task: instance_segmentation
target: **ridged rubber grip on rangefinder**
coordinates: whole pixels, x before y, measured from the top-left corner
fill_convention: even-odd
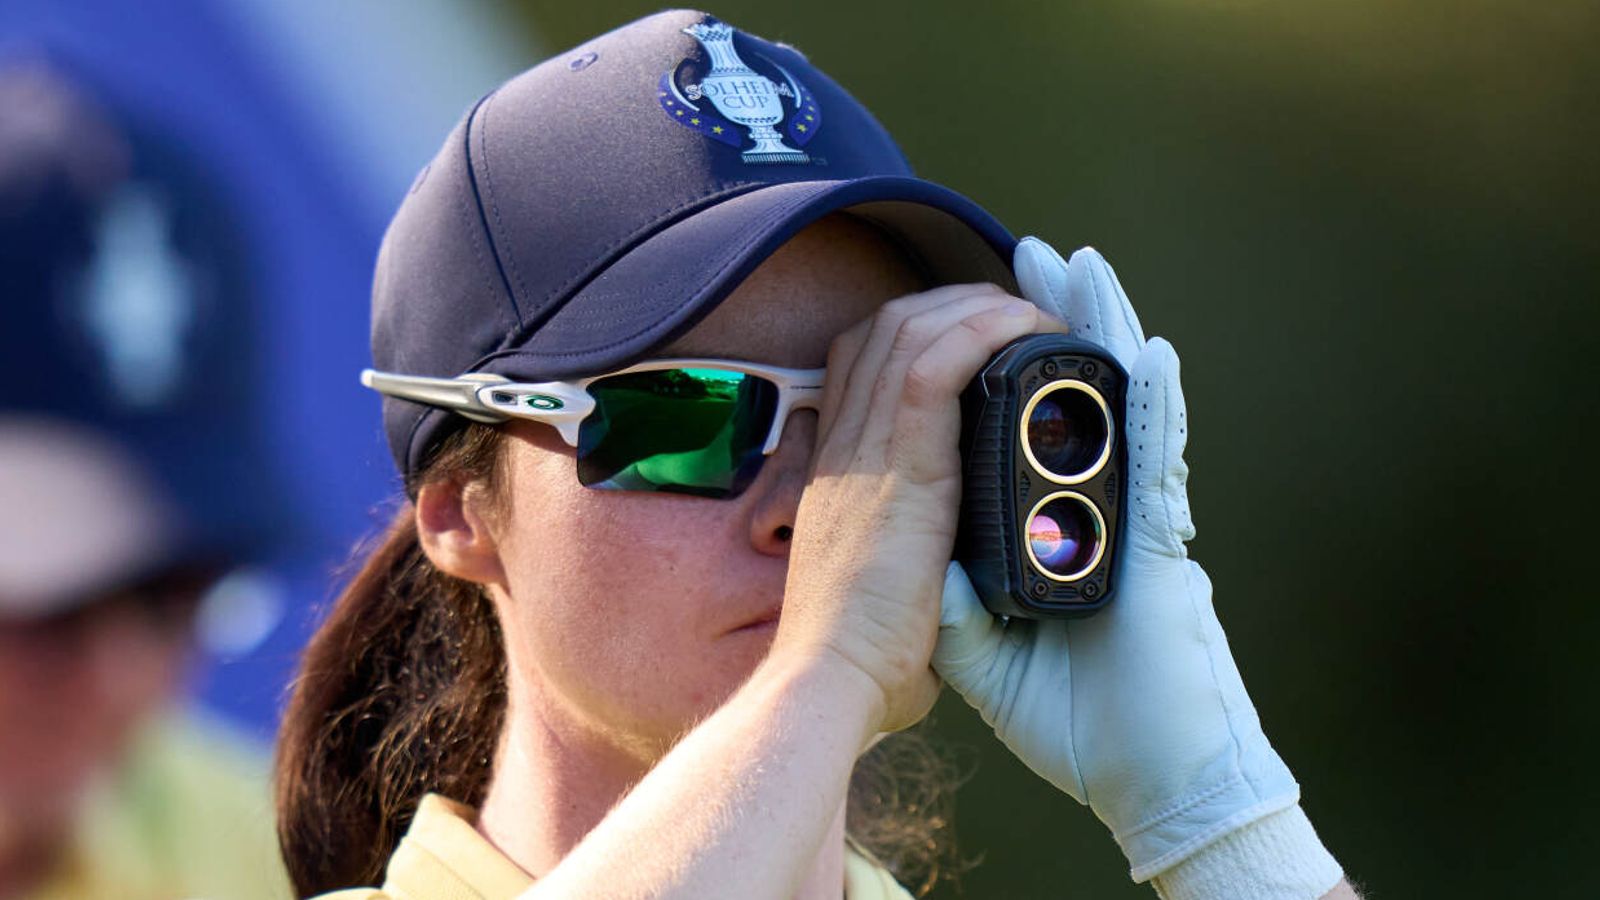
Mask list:
[[[1087,615],[1103,607],[1112,597],[1112,576],[1125,502],[1126,457],[1123,424],[1127,377],[1118,363],[1096,344],[1061,335],[1030,335],[1005,346],[978,374],[962,395],[963,496],[956,545],[956,559],[962,563],[985,606],[997,615],[1050,618]],[[1045,470],[1024,445],[1029,435],[1023,417],[1032,396],[1071,389],[1092,408],[1105,437],[1093,464],[1078,472],[1062,473]],[[1029,520],[1053,508],[1072,510],[1094,535],[1088,563],[1080,569],[1062,573],[1042,563],[1030,543]]]

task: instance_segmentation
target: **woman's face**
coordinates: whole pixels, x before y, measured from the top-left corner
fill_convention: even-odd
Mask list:
[[[725,699],[763,659],[775,632],[786,580],[789,541],[815,438],[816,413],[799,410],[787,421],[780,444],[750,488],[735,500],[718,500],[671,494],[591,490],[577,483],[573,454],[550,427],[522,421],[508,426],[503,503],[490,525],[505,583],[493,589],[507,644],[514,702],[530,703],[548,726],[600,738],[642,759],[655,759],[683,731]],[[698,326],[658,355],[738,359],[798,368],[822,367],[831,339],[891,299],[923,288],[904,258],[877,231],[846,217],[831,217],[808,228],[775,253]]]

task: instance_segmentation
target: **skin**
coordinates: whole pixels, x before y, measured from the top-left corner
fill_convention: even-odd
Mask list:
[[[661,355],[738,358],[795,367],[828,366],[821,414],[797,411],[754,485],[736,501],[582,489],[576,482],[571,450],[543,425],[513,423],[499,496],[473,484],[434,483],[420,490],[416,515],[423,549],[441,570],[485,585],[503,622],[509,665],[509,715],[477,828],[537,880],[526,898],[727,896],[837,900],[843,880],[844,804],[852,765],[879,734],[918,722],[932,706],[940,685],[928,664],[937,633],[944,566],[952,548],[959,495],[958,392],[995,351],[1017,336],[1067,327],[991,285],[953,285],[922,292],[895,250],[864,227],[836,217],[807,229],[757,269],[721,307]],[[1329,898],[1354,896],[1342,883]]]

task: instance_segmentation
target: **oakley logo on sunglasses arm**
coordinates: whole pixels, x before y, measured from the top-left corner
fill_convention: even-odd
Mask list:
[[[535,384],[513,384],[504,375],[473,373],[452,378],[401,375],[366,369],[361,374],[362,384],[385,395],[448,409],[473,420],[488,423],[501,423],[515,417],[545,422],[554,426],[569,445],[578,446],[578,423],[594,409],[594,400],[581,386],[566,382]]]

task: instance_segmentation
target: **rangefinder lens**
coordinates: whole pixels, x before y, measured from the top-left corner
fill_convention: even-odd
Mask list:
[[[1110,414],[1101,395],[1088,385],[1077,381],[1058,381],[1048,385],[1030,398],[1025,408],[1024,450],[1033,466],[1057,483],[1077,483],[1092,477],[1109,458]]]
[[[1084,497],[1074,492],[1060,492],[1046,497],[1035,506],[1027,521],[1027,544],[1029,555],[1036,567],[1046,576],[1059,581],[1077,580],[1092,570],[1099,561],[1104,548],[1104,520],[1099,510]]]

